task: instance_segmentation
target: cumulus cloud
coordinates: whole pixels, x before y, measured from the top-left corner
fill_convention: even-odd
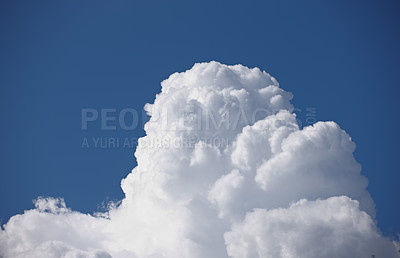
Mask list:
[[[359,202],[344,196],[338,196],[323,200],[309,201],[303,199],[291,205],[287,208],[281,208],[269,210],[261,209],[256,209],[246,214],[245,219],[234,224],[231,231],[225,233],[228,254],[233,257],[350,257],[369,257],[373,254],[378,257],[391,257],[395,255],[393,244],[380,236],[372,219],[367,213],[359,210]]]
[[[62,199],[38,198],[33,209],[12,217],[0,232],[0,257],[159,257],[172,258],[237,257],[319,257],[399,257],[396,243],[382,236],[375,223],[375,205],[366,189],[367,180],[361,173],[361,167],[352,156],[355,146],[349,135],[333,122],[322,122],[300,129],[291,102],[292,94],[284,91],[273,77],[257,68],[250,69],[241,65],[228,66],[215,62],[197,64],[184,73],[175,73],[161,83],[162,89],[153,103],[144,106],[151,118],[145,126],[146,135],[140,139],[135,155],[138,164],[121,183],[125,196],[119,205],[111,206],[106,212],[91,215],[69,210]]]

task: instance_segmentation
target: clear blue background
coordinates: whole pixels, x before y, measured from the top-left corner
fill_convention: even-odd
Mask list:
[[[195,62],[215,60],[229,64],[239,63],[252,67],[257,66],[267,71],[277,78],[283,88],[294,93],[294,102],[302,121],[306,118],[306,108],[316,108],[318,120],[334,120],[351,135],[357,146],[355,157],[363,165],[363,173],[371,180],[368,188],[376,203],[379,227],[388,235],[400,231],[400,179],[398,166],[399,128],[397,105],[400,82],[400,34],[400,1],[285,0],[273,1],[214,1],[187,0],[177,1],[12,1],[0,2],[0,143],[1,184],[0,189],[0,217],[3,224],[13,215],[33,207],[32,200],[38,196],[64,197],[69,207],[87,213],[96,211],[103,201],[121,199],[120,181],[135,165],[132,148],[81,149],[82,137],[138,137],[144,134],[141,126],[132,131],[102,131],[99,123],[91,123],[86,131],[81,130],[81,108],[133,108],[141,111],[145,102],[152,102],[156,93],[160,91],[160,82],[174,72],[189,69]]]

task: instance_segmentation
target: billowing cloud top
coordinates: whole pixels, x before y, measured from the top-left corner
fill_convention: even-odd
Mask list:
[[[361,168],[352,155],[355,145],[349,136],[334,122],[322,122],[300,129],[290,101],[293,96],[280,88],[277,81],[267,73],[256,68],[250,69],[241,65],[229,66],[214,62],[196,64],[186,72],[173,74],[162,83],[162,90],[153,103],[144,106],[151,118],[145,126],[146,136],[141,138],[135,154],[138,165],[121,183],[125,196],[119,205],[111,206],[108,211],[94,216],[69,210],[62,199],[40,198],[35,202],[36,208],[11,218],[0,232],[0,257],[125,257],[206,258],[303,257],[309,258],[338,257],[398,257],[398,243],[383,237],[376,226],[374,203],[366,190],[367,180],[360,174]]]

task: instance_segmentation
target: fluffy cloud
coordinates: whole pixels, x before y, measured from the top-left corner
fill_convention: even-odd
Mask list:
[[[138,164],[121,184],[125,197],[119,205],[111,206],[107,212],[90,215],[69,210],[62,199],[38,198],[35,209],[12,217],[0,232],[0,257],[158,257],[173,258],[188,257],[194,258],[211,257],[370,257],[373,253],[379,257],[398,257],[396,244],[381,235],[374,222],[375,212],[374,203],[366,190],[367,180],[360,174],[361,168],[352,155],[355,146],[350,137],[335,122],[322,122],[300,129],[290,101],[293,96],[280,88],[278,82],[267,73],[256,68],[250,69],[240,65],[228,66],[215,62],[197,64],[186,72],[173,74],[162,83],[162,90],[153,103],[144,106],[151,118],[145,126],[146,136],[140,139],[135,155]]]
[[[5,257],[60,257],[64,256],[69,257],[109,257],[111,256],[102,250],[103,244],[107,239],[107,235],[100,231],[107,223],[106,219],[71,211],[70,209],[66,208],[64,201],[60,199],[49,198],[47,199],[40,198],[36,200],[35,209],[26,211],[23,215],[17,215],[11,218],[0,235],[0,254]]]
[[[257,209],[247,214],[244,220],[234,224],[230,232],[225,233],[228,254],[233,257],[350,257],[369,257],[373,254],[379,257],[392,257],[396,255],[393,244],[380,236],[373,221],[369,215],[359,209],[358,202],[347,197],[342,196],[338,197],[331,197],[324,200],[308,201],[303,199],[291,205],[287,208],[280,208],[271,210]]]

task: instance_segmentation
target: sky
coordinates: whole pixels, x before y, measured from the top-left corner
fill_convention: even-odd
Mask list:
[[[397,110],[395,106],[400,80],[398,73],[400,62],[399,3],[395,1],[170,1],[2,1],[0,20],[0,69],[1,161],[0,216],[2,225],[11,217],[33,207],[32,200],[40,196],[63,197],[69,208],[85,213],[91,213],[99,210],[105,201],[122,199],[121,179],[126,177],[137,164],[133,155],[136,146],[111,148],[82,148],[82,139],[97,137],[139,138],[145,135],[143,125],[148,119],[143,110],[144,105],[152,102],[161,89],[160,83],[172,73],[189,69],[196,63],[214,60],[226,64],[240,64],[265,70],[277,79],[283,89],[294,94],[293,104],[300,120],[305,127],[310,123],[308,110],[315,110],[317,121],[335,121],[350,135],[357,146],[353,155],[362,166],[362,174],[369,179],[368,190],[376,205],[378,226],[388,236],[400,231],[400,216],[397,157],[399,143]],[[115,130],[102,130],[99,118],[82,130],[82,109],[115,109],[117,115],[127,107],[138,111],[138,126],[133,130],[125,130],[117,125]]]

